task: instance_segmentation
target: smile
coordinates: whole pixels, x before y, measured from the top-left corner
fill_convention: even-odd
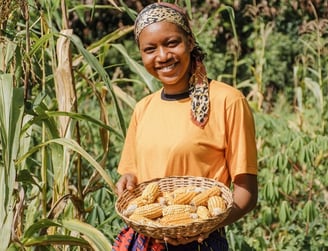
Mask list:
[[[176,65],[176,63],[163,67],[158,67],[157,69],[162,72],[168,72],[172,70]]]

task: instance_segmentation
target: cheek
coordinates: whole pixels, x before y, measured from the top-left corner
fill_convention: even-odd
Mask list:
[[[147,71],[152,72],[153,70],[153,62],[152,58],[146,55],[147,56],[143,55],[142,56],[142,60],[143,64]]]

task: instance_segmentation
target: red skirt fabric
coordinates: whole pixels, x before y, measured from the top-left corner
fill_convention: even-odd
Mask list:
[[[166,250],[173,251],[228,251],[228,243],[225,236],[224,229],[220,229],[211,233],[209,237],[201,243],[199,243],[196,241],[189,243],[185,245],[174,246],[168,244],[167,246],[161,243],[156,243],[154,239],[145,236],[134,231],[132,228],[126,227],[120,232],[115,241],[112,248],[112,251],[168,251]]]

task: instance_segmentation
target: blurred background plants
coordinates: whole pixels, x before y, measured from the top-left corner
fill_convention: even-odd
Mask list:
[[[116,199],[114,185],[118,177],[116,169],[132,109],[140,98],[158,89],[160,85],[143,69],[133,36],[133,21],[137,12],[145,5],[155,1],[94,1],[0,0],[0,8],[0,188],[0,250],[109,250],[123,223],[116,215],[114,205]],[[328,250],[327,222],[328,108],[328,9],[326,1],[203,1],[181,0],[177,2],[187,10],[198,41],[207,54],[206,61],[209,77],[227,82],[240,89],[247,97],[254,112],[257,130],[260,194],[258,207],[246,217],[226,229],[231,250]]]

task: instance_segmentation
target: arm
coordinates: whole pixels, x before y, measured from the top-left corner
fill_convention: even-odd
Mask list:
[[[255,208],[257,201],[258,195],[258,191],[257,176],[249,174],[241,174],[235,177],[234,186],[233,199],[234,201],[232,209],[228,217],[222,223],[221,227],[232,224],[241,218],[245,215],[250,211]]]

